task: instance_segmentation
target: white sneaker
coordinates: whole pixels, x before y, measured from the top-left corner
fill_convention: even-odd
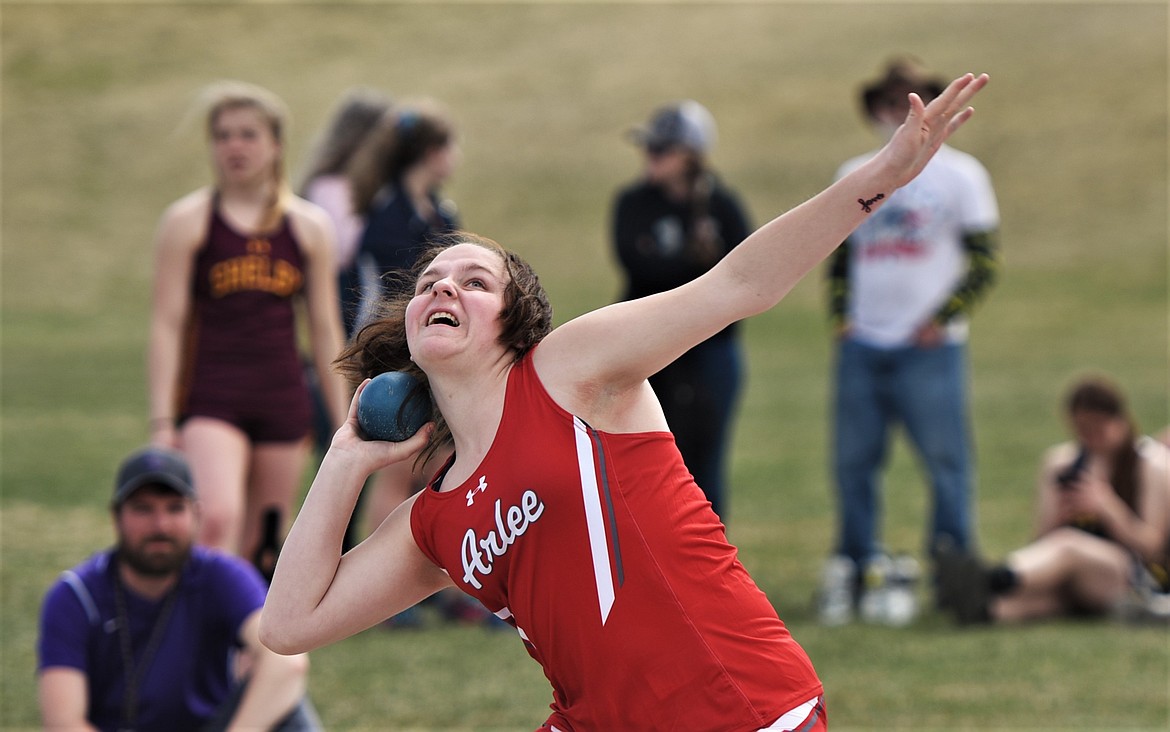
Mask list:
[[[904,627],[914,621],[918,613],[917,587],[921,574],[920,564],[913,556],[901,554],[893,558],[891,572],[887,585],[885,624],[897,627]]]
[[[855,563],[848,557],[836,554],[828,559],[822,569],[820,587],[817,594],[817,607],[819,622],[827,626],[839,626],[847,624],[853,620],[853,590],[857,571]]]
[[[889,581],[893,571],[892,561],[887,554],[873,554],[865,563],[859,607],[861,617],[864,622],[874,624],[886,624],[888,615],[889,595]]]

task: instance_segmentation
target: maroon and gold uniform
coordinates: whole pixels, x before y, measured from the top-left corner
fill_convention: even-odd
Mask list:
[[[198,416],[219,418],[240,428],[255,442],[295,441],[307,435],[311,424],[311,401],[297,346],[293,298],[302,293],[304,278],[302,254],[285,215],[276,231],[249,236],[235,230],[219,212],[217,201],[213,201],[207,240],[196,256],[192,317],[188,327],[179,413],[182,419]]]

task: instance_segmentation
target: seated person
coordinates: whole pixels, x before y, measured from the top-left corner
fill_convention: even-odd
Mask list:
[[[276,729],[312,729],[319,725],[305,699],[307,656],[280,656],[263,647],[258,638],[259,619],[267,588],[257,571],[243,559],[193,545],[199,524],[199,506],[186,461],[176,451],[150,446],[129,456],[120,467],[111,507],[117,543],[61,575],[48,592],[42,608],[38,646],[39,694],[43,726],[48,729],[137,730]],[[231,668],[246,669],[245,687],[234,677]]]
[[[975,558],[951,551],[941,553],[938,564],[940,605],[954,611],[960,622],[1010,622],[1073,614],[1106,614],[1120,609],[1137,591],[1170,590],[1170,578],[1167,574],[1167,551],[1170,532],[1170,450],[1152,438],[1139,436],[1120,389],[1104,378],[1086,378],[1073,386],[1065,406],[1075,441],[1049,448],[1044,457],[1039,480],[1035,541],[1011,554],[998,566],[986,568]]]

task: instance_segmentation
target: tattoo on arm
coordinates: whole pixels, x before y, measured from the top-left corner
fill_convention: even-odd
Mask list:
[[[861,199],[863,198],[856,199],[861,206],[863,211],[866,213],[872,212],[872,205],[877,202],[883,200],[885,197],[883,193],[878,193],[876,196],[870,199]]]

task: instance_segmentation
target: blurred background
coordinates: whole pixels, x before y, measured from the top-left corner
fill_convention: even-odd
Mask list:
[[[971,321],[972,399],[977,456],[979,537],[984,554],[997,558],[1029,539],[1034,476],[1042,449],[1066,436],[1057,403],[1073,376],[1104,370],[1124,385],[1142,428],[1154,433],[1168,424],[1167,206],[1167,6],[1159,3],[659,3],[208,4],[3,3],[0,31],[0,339],[0,729],[36,727],[34,645],[40,596],[58,573],[112,540],[106,506],[117,460],[148,437],[144,377],[153,230],[165,205],[211,180],[201,120],[193,106],[203,85],[226,78],[255,82],[281,95],[293,114],[287,156],[294,174],[339,96],[351,86],[370,86],[400,99],[433,96],[449,107],[465,157],[446,193],[459,203],[463,225],[520,252],[542,274],[559,322],[616,299],[619,283],[607,236],[611,195],[638,172],[639,156],[623,134],[661,102],[692,97],[710,108],[720,127],[713,163],[744,196],[757,226],[827,186],[840,161],[876,146],[859,113],[858,90],[894,54],[912,52],[945,77],[986,70],[993,80],[953,145],[976,155],[992,174],[1003,217],[1001,280]],[[821,274],[808,277],[776,310],[747,322],[748,384],[736,429],[728,535],[822,674],[834,729],[1166,729],[1170,652],[1165,629],[1066,621],[1013,629],[958,630],[930,614],[910,628],[818,628],[809,601],[834,528],[827,462],[829,338]],[[374,630],[314,654],[310,692],[330,729],[531,729],[544,720],[551,690],[514,636],[475,628],[446,628],[415,633]],[[899,442],[886,481],[886,538],[889,548],[921,554],[926,490],[916,465]]]

